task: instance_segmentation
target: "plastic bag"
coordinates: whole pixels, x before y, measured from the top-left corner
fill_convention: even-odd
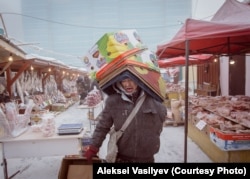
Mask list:
[[[9,102],[5,104],[6,110],[6,115],[9,125],[10,132],[12,137],[16,137],[20,135],[25,132],[28,128],[28,124],[30,120],[31,119],[26,117],[28,116],[20,114],[19,114],[17,109],[17,105],[13,102]]]
[[[6,138],[11,137],[11,134],[8,121],[5,114],[1,108],[0,106],[0,139],[2,139]]]
[[[41,129],[40,127],[42,133],[44,137],[49,137],[54,135],[55,131],[55,122],[53,118],[45,118],[42,120],[42,124]]]
[[[24,114],[19,114],[18,108],[17,104],[13,102],[9,102],[5,104],[6,112],[6,116],[8,123],[9,127],[8,127],[11,135],[12,137],[16,137],[20,135],[25,132],[28,128],[28,125],[30,121],[31,112],[33,107],[34,107],[34,103],[33,100],[30,99],[26,107],[25,112]]]

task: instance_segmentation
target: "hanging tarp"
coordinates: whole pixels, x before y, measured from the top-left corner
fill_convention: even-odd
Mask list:
[[[178,56],[180,57],[175,57],[167,59],[162,60],[158,60],[158,64],[160,68],[165,68],[175,66],[184,66],[186,61],[185,56]],[[213,58],[212,59],[213,55],[209,54],[202,54],[198,55],[190,55],[189,58],[189,65],[197,65],[211,62]]]
[[[170,42],[158,45],[156,53],[160,59],[170,58],[180,56],[185,56],[186,52],[186,41],[189,40],[189,51],[188,51],[190,55],[199,54],[226,54],[233,55],[242,54],[250,51],[250,22],[248,17],[250,17],[250,6],[247,4],[241,3],[235,0],[227,0],[217,12],[214,16],[211,21],[206,21],[191,19],[187,19],[185,23],[182,27],[173,38]]]

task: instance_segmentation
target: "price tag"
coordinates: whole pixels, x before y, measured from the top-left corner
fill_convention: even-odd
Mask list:
[[[204,129],[204,128],[207,124],[204,120],[200,120],[196,125],[196,127],[200,130]]]
[[[237,101],[239,99],[235,97],[233,97],[232,96],[231,101]]]

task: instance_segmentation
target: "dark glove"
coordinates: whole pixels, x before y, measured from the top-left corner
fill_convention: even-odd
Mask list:
[[[87,149],[84,154],[84,157],[86,157],[88,161],[91,161],[93,157],[97,157],[97,152],[98,154],[99,149],[95,147],[90,145]]]

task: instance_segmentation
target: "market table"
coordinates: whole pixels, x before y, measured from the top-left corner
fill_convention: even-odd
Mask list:
[[[74,135],[59,135],[55,133],[53,136],[48,137],[44,137],[41,132],[33,132],[31,126],[26,132],[19,136],[14,138],[2,139],[0,141],[0,148],[2,148],[2,155],[1,157],[3,161],[3,170],[5,179],[13,178],[8,176],[7,159],[14,158],[40,157],[49,156],[62,156],[75,154],[79,154],[81,151],[82,139],[85,132],[86,134],[86,127],[80,134]],[[12,175],[12,176],[18,173],[18,172]]]
[[[98,119],[97,118],[100,113],[101,113],[104,108],[104,101],[100,101],[99,103],[93,106],[83,105],[78,106],[79,109],[87,109],[88,111],[88,117],[90,129],[90,131],[92,131],[92,127],[91,127],[93,124],[94,128]]]

